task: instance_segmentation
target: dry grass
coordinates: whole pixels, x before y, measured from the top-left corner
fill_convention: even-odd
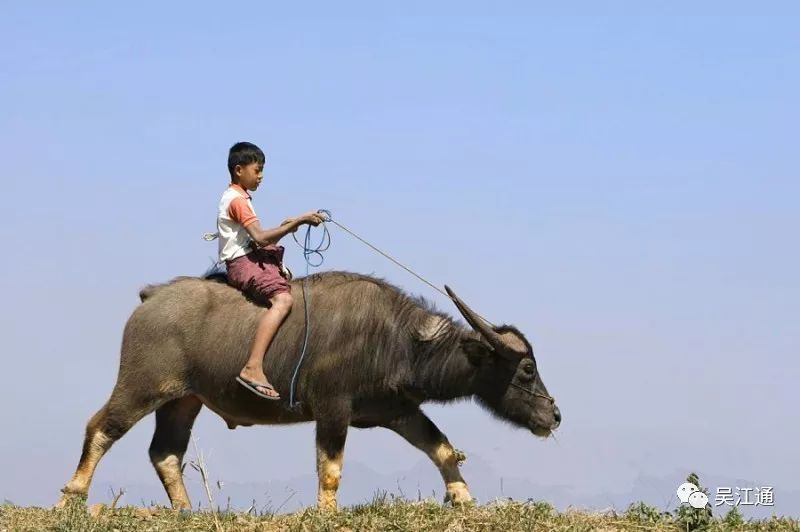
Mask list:
[[[79,500],[60,511],[37,508],[26,508],[9,505],[0,506],[0,531],[50,530],[55,531],[113,531],[136,530],[169,531],[207,531],[221,529],[227,531],[353,531],[434,531],[438,532],[483,531],[509,532],[514,531],[675,531],[686,530],[670,514],[630,511],[618,514],[596,514],[581,512],[556,512],[545,502],[497,502],[488,505],[450,508],[431,501],[411,502],[396,499],[378,498],[374,502],[345,509],[336,513],[324,513],[312,509],[288,515],[257,515],[229,512],[203,512],[177,513],[167,509],[151,509],[127,507],[117,509],[96,505],[88,510]],[[773,518],[734,525],[717,518],[705,530],[800,531],[800,520]]]

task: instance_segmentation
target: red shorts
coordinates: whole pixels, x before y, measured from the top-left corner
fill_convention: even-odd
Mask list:
[[[265,303],[278,293],[291,293],[291,285],[283,274],[281,266],[284,250],[283,246],[278,245],[260,248],[241,257],[226,261],[228,276],[228,284],[240,290],[260,303]]]

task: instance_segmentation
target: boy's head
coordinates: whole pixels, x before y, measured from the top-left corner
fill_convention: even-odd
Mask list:
[[[262,150],[254,144],[247,142],[238,142],[230,148],[228,159],[228,167],[230,174],[232,183],[238,184],[247,190],[256,190],[263,177],[263,169],[266,158]]]

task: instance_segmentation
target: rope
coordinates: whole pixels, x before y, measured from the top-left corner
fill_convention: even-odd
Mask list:
[[[322,210],[327,216],[326,221],[334,224],[378,253],[391,261],[429,286],[450,300],[452,300],[450,295],[411,269],[400,262],[390,255],[370,243],[331,217],[329,211]],[[494,324],[479,314],[475,313],[475,315],[494,328]]]
[[[296,380],[301,366],[306,354],[310,332],[310,322],[309,311],[310,297],[307,291],[307,279],[309,275],[311,267],[318,267],[322,265],[324,261],[323,251],[329,249],[331,241],[329,232],[326,225],[323,222],[323,235],[318,245],[314,247],[311,246],[311,225],[307,225],[305,234],[304,243],[302,244],[297,240],[296,233],[292,235],[295,242],[303,248],[303,254],[306,264],[306,274],[302,281],[305,319],[304,336],[302,351],[297,363],[290,383],[289,406],[290,410],[295,410],[299,409],[300,403],[295,401],[295,394]],[[324,210],[318,212],[324,213],[330,220],[330,213]],[[318,257],[318,262],[312,262],[312,257]]]
[[[447,293],[424,278],[388,254],[379,249],[362,238],[343,225],[330,218],[326,221],[330,221],[369,247],[416,277],[423,282],[449,299],[451,298]]]

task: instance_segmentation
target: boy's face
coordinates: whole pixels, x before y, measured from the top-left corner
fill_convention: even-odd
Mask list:
[[[263,178],[263,163],[254,162],[246,165],[237,165],[234,170],[238,184],[247,190],[254,191],[257,189]]]

